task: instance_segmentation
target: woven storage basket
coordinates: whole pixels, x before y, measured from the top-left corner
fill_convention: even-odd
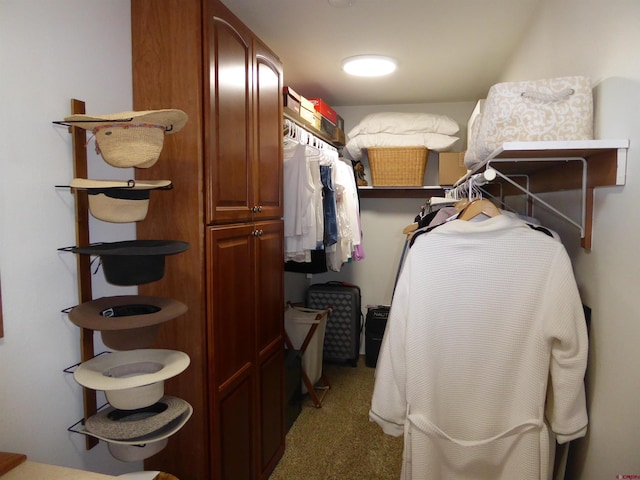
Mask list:
[[[427,162],[428,150],[426,147],[369,147],[367,151],[373,186],[422,186]]]

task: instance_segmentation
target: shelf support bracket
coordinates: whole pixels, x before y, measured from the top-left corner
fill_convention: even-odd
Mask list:
[[[587,218],[591,219],[593,208],[593,188],[587,188],[587,159],[580,157],[574,157],[570,158],[563,158],[564,161],[580,161],[582,165],[581,194],[581,217],[580,222],[577,222],[526,188],[521,186],[506,175],[502,173],[495,167],[494,163],[507,162],[516,162],[521,161],[534,162],[557,161],[557,158],[497,159],[493,159],[488,161],[486,166],[493,168],[501,179],[507,182],[527,196],[527,200],[532,199],[538,202],[573,226],[579,230],[583,248],[587,249],[591,249],[591,231],[586,232]],[[591,200],[589,201],[588,194],[589,190],[591,194]]]

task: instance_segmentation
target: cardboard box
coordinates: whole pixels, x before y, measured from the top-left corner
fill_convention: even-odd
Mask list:
[[[337,127],[330,122],[323,116],[321,116],[321,131],[326,134],[327,134],[329,138],[333,138],[334,135]]]
[[[346,138],[345,133],[342,129],[338,128],[336,128],[334,134],[332,138],[333,143],[340,146],[345,146],[346,144]]]
[[[314,109],[310,110],[304,107],[304,104],[301,104],[300,112],[300,116],[309,123],[315,126],[315,121],[316,113]]]
[[[315,107],[313,103],[309,100],[304,97],[305,96],[300,95],[301,109],[301,110],[304,109],[313,112],[315,112]]]
[[[301,103],[301,99],[299,94],[286,85],[283,89],[283,94],[284,106],[289,108],[295,112],[295,113],[300,114]]]
[[[464,158],[465,152],[439,152],[439,184],[447,186],[455,184],[457,181],[467,173],[467,169],[464,163]]]
[[[318,98],[311,98],[309,99],[313,104],[316,110],[325,118],[335,126],[336,126],[338,121],[337,118],[338,116],[336,112],[327,104],[322,99]]]

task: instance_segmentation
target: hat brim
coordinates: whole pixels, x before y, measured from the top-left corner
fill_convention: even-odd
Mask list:
[[[127,123],[136,124],[145,123],[163,126],[166,134],[171,134],[179,132],[188,121],[188,116],[184,111],[177,109],[162,109],[158,110],[136,111],[113,113],[115,114],[96,115],[76,114],[65,117],[64,121],[81,128],[93,131],[95,128],[116,123]]]
[[[130,241],[109,242],[95,243],[87,246],[77,247],[71,247],[69,250],[75,253],[104,256],[165,256],[180,253],[187,250],[191,246],[187,242],[172,240],[128,240]]]
[[[85,422],[85,430],[106,439],[120,441],[138,441],[142,438],[148,438],[163,430],[170,424],[187,412],[190,406],[188,402],[179,398],[171,396],[164,396],[159,401],[148,407],[132,410],[120,410],[112,407],[108,407],[91,416]]]
[[[183,303],[173,299],[158,297],[135,295],[124,295],[122,296],[104,297],[86,302],[77,306],[70,310],[69,315],[70,320],[78,327],[101,331],[106,330],[124,330],[150,326],[162,323],[173,319],[187,312],[187,306]]]
[[[83,247],[72,247],[67,249],[75,253],[100,256],[102,263],[106,280],[111,284],[123,286],[132,285],[139,285],[152,282],[160,279],[164,276],[165,256],[180,253],[188,249],[190,245],[186,242],[170,240],[133,240],[127,241],[104,243],[98,243]]]
[[[129,389],[152,384],[172,378],[186,369],[190,363],[190,358],[186,353],[174,350],[158,349],[138,349],[126,351],[120,351],[95,357],[79,365],[74,372],[74,379],[81,385],[91,389],[104,391]]]
[[[172,188],[172,182],[169,180],[139,180],[135,179],[125,180],[98,180],[79,178],[74,178],[70,183],[70,187],[81,190],[104,189],[112,188],[117,189],[147,190],[162,189],[168,189]]]

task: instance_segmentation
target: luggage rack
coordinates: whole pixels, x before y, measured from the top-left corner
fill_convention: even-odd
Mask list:
[[[287,331],[284,332],[284,339],[287,349],[294,351],[298,350],[303,358],[319,328],[320,329],[319,336],[315,338],[319,343],[319,364],[315,366],[320,368],[320,372],[314,374],[319,378],[312,381],[309,375],[315,372],[308,372],[304,365],[304,360],[301,369],[301,378],[313,403],[316,408],[321,408],[323,400],[331,386],[330,381],[322,369],[322,342],[324,338],[324,330],[327,318],[331,311],[330,307],[324,310],[311,309],[293,305],[289,301],[286,306],[302,318],[301,323],[310,325],[299,347],[295,348],[293,343]],[[313,365],[313,358],[308,364]],[[309,354],[318,354],[310,351]],[[318,348],[317,344],[314,348]]]

